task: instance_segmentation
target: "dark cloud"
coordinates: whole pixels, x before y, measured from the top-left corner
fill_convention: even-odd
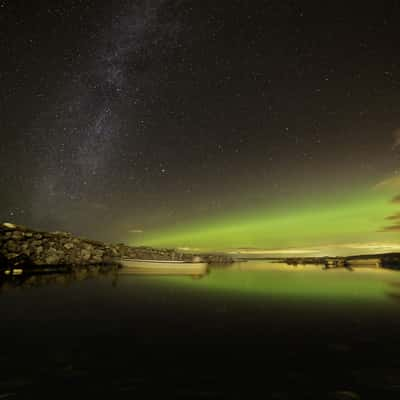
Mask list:
[[[390,220],[400,220],[400,213],[396,213],[396,214],[391,215],[385,218],[385,219]]]
[[[400,195],[396,195],[398,196],[393,197],[391,201],[393,203],[400,203]]]
[[[397,149],[400,145],[400,127],[393,132],[393,140],[394,140],[393,144],[393,148]]]
[[[387,220],[392,221],[395,223],[392,225],[386,226],[382,228],[379,232],[400,232],[400,212],[398,212],[393,214],[386,217],[384,218]],[[400,195],[397,195],[391,199],[391,203],[399,203],[400,205]]]
[[[392,225],[388,226],[387,226],[381,229],[379,232],[400,232],[400,223]]]

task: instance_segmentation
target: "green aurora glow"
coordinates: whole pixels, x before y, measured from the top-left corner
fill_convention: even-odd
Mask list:
[[[387,186],[355,190],[351,193],[338,193],[334,195],[326,195],[319,198],[286,200],[285,204],[264,208],[260,208],[250,211],[239,211],[175,226],[168,229],[144,233],[139,240],[135,240],[135,244],[155,246],[186,248],[198,248],[209,251],[243,248],[281,249],[288,248],[320,247],[353,243],[359,243],[397,241],[399,232],[382,232],[383,228],[388,225],[387,217],[399,211],[399,205],[390,200],[398,193],[397,187]]]

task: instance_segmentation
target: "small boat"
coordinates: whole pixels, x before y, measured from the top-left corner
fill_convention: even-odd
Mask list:
[[[364,259],[348,259],[347,262],[348,265],[354,267],[381,267],[382,263],[381,259],[377,258],[366,258]]]
[[[180,275],[201,276],[207,274],[207,263],[203,262],[190,262],[179,260],[153,260],[131,259],[124,258],[119,261],[122,267],[119,272],[120,274],[151,275]]]
[[[186,263],[192,263],[187,261],[181,260],[168,260],[144,259],[123,258],[120,260],[122,264],[128,263],[128,264],[133,262],[136,263],[144,263],[144,264],[149,263],[156,264],[154,263],[161,264],[170,264],[172,265]]]

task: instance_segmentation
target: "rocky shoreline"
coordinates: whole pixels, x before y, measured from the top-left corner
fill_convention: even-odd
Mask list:
[[[119,260],[124,257],[140,259],[169,260],[178,260],[191,261],[196,254],[181,253],[173,249],[157,249],[149,247],[134,247],[123,244],[108,244],[101,242],[77,237],[67,232],[48,232],[38,231],[10,223],[1,223],[0,228],[0,269],[17,268],[45,269],[50,267],[55,268],[67,268],[74,269],[90,265],[119,265]],[[200,255],[201,259],[208,263],[230,263],[234,261],[229,257],[222,255]]]

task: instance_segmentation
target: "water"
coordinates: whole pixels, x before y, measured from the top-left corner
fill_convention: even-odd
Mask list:
[[[353,399],[400,398],[400,272],[374,268],[359,268],[352,272],[342,269],[324,271],[318,266],[296,267],[257,261],[212,268],[208,274],[202,277],[156,276],[81,273],[73,276],[46,276],[27,279],[16,277],[2,285],[0,292],[1,341],[0,352],[0,399],[64,398],[98,396],[113,398],[151,398],[155,395],[176,398],[250,398],[256,395],[273,399]]]

